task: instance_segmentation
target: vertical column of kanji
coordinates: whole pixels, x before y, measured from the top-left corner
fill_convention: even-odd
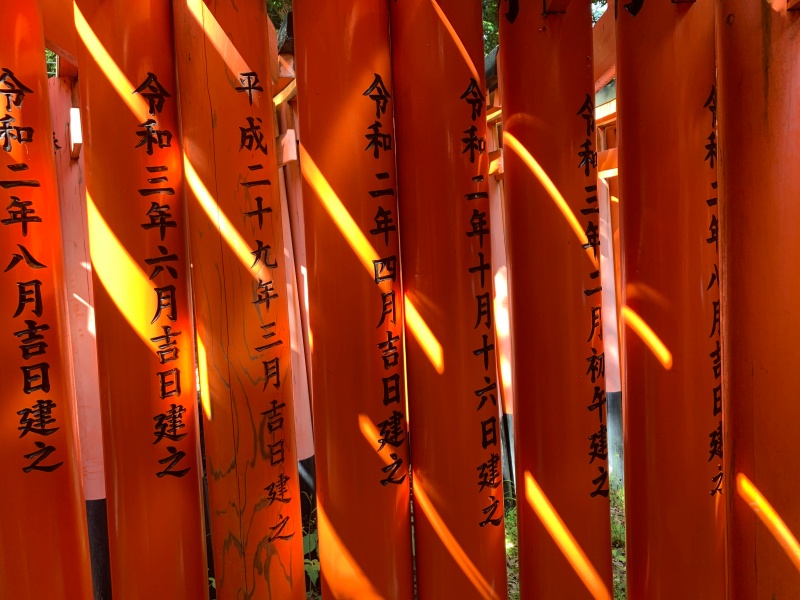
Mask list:
[[[620,6],[617,23],[617,60],[620,145],[619,149],[623,280],[623,329],[626,369],[624,374],[626,501],[628,596],[633,599],[682,596],[687,585],[701,598],[724,598],[724,506],[721,491],[722,447],[721,373],[717,198],[716,87],[713,0],[690,3],[649,2]],[[692,552],[674,552],[681,539],[692,539]],[[671,477],[652,476],[668,464]]]
[[[592,31],[589,1],[573,0],[562,14],[542,14],[542,3],[511,1],[501,9],[501,85],[503,92],[505,218],[507,237],[515,390],[520,581],[522,593],[531,598],[610,598],[611,588],[608,459],[600,268],[600,216],[597,189]]]
[[[68,356],[69,348],[65,307],[58,195],[53,155],[42,27],[37,2],[11,2],[3,7],[2,20],[8,36],[0,46],[0,195],[4,209],[1,219],[0,258],[4,268],[0,282],[4,297],[0,305],[0,334],[5,350],[2,370],[0,468],[3,491],[0,495],[0,596],[11,598],[91,599],[92,595],[88,543],[77,444],[77,435]]]
[[[800,358],[800,315],[796,307],[800,286],[800,239],[796,233],[800,215],[800,169],[796,168],[800,149],[800,13],[786,10],[787,2],[779,0],[752,3],[746,0],[725,0],[718,3],[717,28],[719,75],[720,202],[719,206],[722,289],[723,399],[725,419],[725,493],[728,523],[726,542],[729,598],[737,600],[800,597],[800,565],[795,538],[800,537],[800,480],[795,476],[800,466],[795,446],[800,410],[793,373]]]
[[[481,4],[478,0],[407,0],[390,3],[397,131],[400,224],[404,281],[408,310],[407,362],[410,427],[413,432],[413,494],[415,510],[415,545],[419,596],[426,598],[506,598],[507,590],[504,554],[503,495],[495,341],[492,317],[492,285],[483,46]],[[426,333],[413,325],[424,322]]]
[[[298,76],[298,96],[301,137],[300,164],[302,171],[309,289],[308,308],[312,345],[313,402],[318,494],[317,501],[323,596],[411,600],[413,590],[403,338],[404,309],[400,274],[393,114],[394,98],[390,60],[389,21],[385,0],[368,0],[320,2],[298,0],[294,7]]]
[[[115,598],[140,598],[154,594],[165,598],[195,600],[208,595],[200,482],[196,384],[183,223],[183,175],[178,125],[171,14],[168,2],[139,3],[87,0],[75,4],[75,17],[79,38],[87,181],[87,203],[93,276],[103,417],[112,581]]]
[[[265,2],[261,0],[241,0],[236,3],[175,0],[182,127],[185,143],[184,164],[188,186],[191,251],[205,413],[204,428],[210,492],[210,506],[218,596],[227,600],[246,597],[305,599],[303,544],[297,463],[286,269],[278,181]]]

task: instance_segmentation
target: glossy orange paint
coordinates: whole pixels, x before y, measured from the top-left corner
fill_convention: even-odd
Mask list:
[[[81,124],[72,119],[72,108],[80,105],[77,79],[58,76],[48,79],[52,127],[61,148],[55,153],[56,170],[59,192],[68,314],[70,330],[70,349],[74,371],[81,375],[75,379],[75,389],[84,493],[87,501],[106,498],[103,459],[102,424],[97,360],[91,266],[88,244],[88,224],[86,216],[84,153],[80,152],[77,159],[72,157],[71,132]]]
[[[797,262],[800,252],[800,240],[794,231],[800,216],[797,191],[800,186],[800,172],[796,159],[800,152],[800,111],[797,100],[800,89],[800,14],[787,11],[784,0],[757,2],[726,0],[717,4],[717,45],[719,54],[720,200],[722,296],[723,392],[726,449],[724,465],[724,485],[728,519],[726,549],[728,572],[728,598],[734,600],[800,597],[800,572],[773,529],[760,521],[748,495],[767,499],[772,511],[794,537],[800,535],[800,481],[793,475],[800,466],[795,450],[796,424],[800,418],[800,406],[796,401],[795,366],[800,356],[795,340],[800,332],[800,318],[795,307],[800,285]]]
[[[241,0],[236,3],[195,0],[173,1],[187,193],[194,302],[203,381],[204,433],[217,596],[220,600],[250,597],[304,600],[305,583],[294,411],[294,374],[292,368],[286,262],[281,218],[265,3],[260,0]]]
[[[501,48],[500,82],[503,92],[505,218],[510,279],[511,331],[514,352],[515,422],[517,481],[526,483],[518,504],[520,587],[523,597],[533,599],[612,598],[607,451],[604,447],[606,421],[601,320],[601,294],[599,232],[600,225],[596,167],[591,152],[596,151],[590,2],[573,0],[562,15],[543,16],[535,3],[519,3],[519,11],[500,11]]]
[[[84,132],[90,248],[92,262],[105,453],[112,586],[115,598],[140,598],[154,594],[166,598],[192,600],[207,598],[207,576],[201,492],[195,370],[184,227],[183,178],[170,5],[165,2],[141,2],[81,0],[75,6]]]
[[[308,324],[311,347],[312,388],[322,591],[324,598],[377,598],[408,600],[414,597],[413,587],[403,343],[404,304],[400,278],[394,145],[383,141],[393,139],[394,93],[390,60],[388,12],[384,0],[297,0],[294,4],[302,188],[308,280]],[[397,418],[397,436],[391,435],[391,417]],[[375,132],[389,138],[375,137],[375,146],[367,136]]]
[[[417,308],[442,350],[441,365],[432,364],[422,344],[412,335],[407,336],[408,397],[411,429],[415,538],[418,594],[422,598],[462,598],[505,599],[507,593],[504,543],[499,390],[492,305],[492,283],[488,180],[489,157],[486,142],[486,112],[481,4],[478,0],[411,0],[390,3],[396,110],[400,224],[405,294]]]
[[[624,410],[628,597],[635,600],[681,597],[691,588],[693,595],[711,600],[725,598],[724,531],[724,496],[715,488],[722,461],[720,385],[718,227],[715,92],[714,0],[700,0],[694,3],[646,3],[636,16],[620,6],[617,24],[617,52],[620,188],[624,201],[619,204],[623,270],[622,327],[626,355],[623,385]],[[682,551],[675,552],[687,539],[692,543]]]
[[[51,124],[41,18],[37,2],[7,4],[2,11],[6,38],[0,49],[0,103],[4,134],[0,146],[0,180],[3,214],[0,261],[5,269],[0,277],[3,294],[0,330],[4,344],[0,457],[3,491],[0,495],[0,596],[11,598],[91,599],[92,595],[89,554],[70,358],[68,324],[63,291],[64,279],[58,195]]]

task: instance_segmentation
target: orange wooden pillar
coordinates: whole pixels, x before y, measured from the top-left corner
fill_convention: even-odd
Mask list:
[[[64,279],[57,183],[53,159],[54,154],[41,19],[37,3],[19,3],[4,6],[3,19],[8,37],[0,47],[0,184],[2,199],[0,258],[4,268],[0,283],[5,292],[0,311],[4,344],[2,378],[2,470],[3,491],[0,495],[0,596],[30,600],[41,598],[88,600],[92,595],[88,542],[81,481],[69,349],[69,337],[63,290]]]
[[[297,464],[286,267],[276,155],[265,3],[260,0],[242,0],[236,4],[178,0],[174,2],[185,169],[187,184],[190,238],[209,497],[217,594],[221,600],[249,597],[305,599],[302,532]]]
[[[59,76],[48,78],[52,130],[54,134],[56,176],[58,181],[62,244],[72,369],[77,375],[74,382],[82,476],[86,507],[94,590],[96,595],[107,597],[111,595],[108,556],[108,535],[101,410],[91,265],[88,243],[88,225],[86,211],[86,190],[84,156],[82,144],[78,80],[74,77]],[[59,72],[64,63],[59,55]]]
[[[141,598],[153,593],[173,599],[200,600],[208,595],[201,497],[196,385],[183,216],[183,174],[178,122],[170,7],[166,2],[132,4],[123,0],[81,0],[75,5],[86,158],[88,220],[93,276],[104,435],[112,582],[114,598]]]
[[[485,97],[481,3],[476,0],[410,0],[391,4],[392,60],[395,82],[400,224],[407,317],[407,363],[412,459],[415,536],[418,593],[421,598],[467,598],[504,599],[507,593],[504,542],[499,390],[492,309],[492,280]]]
[[[796,400],[795,367],[800,351],[795,342],[800,332],[796,298],[800,290],[800,273],[797,268],[800,242],[795,230],[800,217],[797,193],[800,183],[797,159],[800,154],[800,78],[800,13],[788,11],[785,0],[757,2],[726,0],[718,4],[720,164],[720,239],[722,287],[723,394],[726,444],[724,482],[728,521],[727,533],[728,599],[741,600],[800,597],[800,566],[796,538],[800,537],[800,481],[796,476],[800,462],[794,450],[800,406]]]
[[[687,593],[711,600],[724,598],[724,503],[721,491],[722,427],[718,235],[714,0],[701,0],[692,3],[646,2],[639,11],[621,4],[617,22],[617,54],[620,187],[620,226],[622,242],[622,330],[625,351],[624,408],[628,597],[633,600],[682,597]],[[692,541],[682,552],[675,552],[687,539]]]
[[[542,15],[542,3],[510,2],[500,16],[503,105],[507,244],[510,280],[511,328],[514,351],[515,412],[520,572],[520,588],[526,599],[610,599],[611,587],[608,460],[600,266],[600,219],[596,171],[595,119],[590,2],[573,0],[562,13]]]
[[[404,310],[400,276],[395,160],[393,129],[394,90],[390,62],[388,13],[384,0],[320,2],[298,0],[294,7],[298,77],[298,99],[305,236],[308,276],[308,314],[317,477],[317,510],[323,597],[379,599],[413,599],[408,457],[403,349]]]

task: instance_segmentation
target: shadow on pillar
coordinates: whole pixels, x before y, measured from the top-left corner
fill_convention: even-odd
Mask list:
[[[316,497],[316,479],[315,456],[313,455],[298,462],[299,481],[301,500],[302,527],[304,536],[317,532],[316,508],[317,504]],[[310,579],[308,569],[306,575],[306,591],[312,590],[321,593],[319,576],[315,583]],[[307,560],[319,560],[318,547],[315,545],[307,550],[304,557]],[[306,546],[304,538],[304,550]]]
[[[622,422],[622,392],[606,392],[608,429],[607,430],[608,454],[609,467],[611,474],[611,484],[616,487],[620,487],[624,486],[624,456]]]
[[[86,500],[86,506],[92,578],[94,591],[94,600],[111,600],[112,596],[111,591],[107,513],[106,499]]]
[[[514,431],[513,420],[513,415],[503,414],[501,420],[502,456],[504,503],[505,510],[507,511],[516,506],[515,477]]]

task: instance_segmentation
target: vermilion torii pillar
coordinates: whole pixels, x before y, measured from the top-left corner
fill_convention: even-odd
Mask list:
[[[492,284],[483,46],[481,4],[478,0],[408,0],[390,3],[396,111],[400,224],[405,293],[409,306],[414,306],[429,329],[428,337],[415,332],[410,313],[407,319],[407,369],[411,436],[415,537],[418,593],[421,598],[465,598],[504,599],[507,593],[504,542],[499,392],[492,307]]]
[[[514,366],[517,483],[521,593],[528,599],[611,599],[608,451],[602,321],[602,283],[600,277],[600,215],[597,189],[591,11],[589,0],[575,0],[550,7],[561,12],[542,15],[542,2],[509,2],[500,8],[500,68],[503,103],[506,226]]]
[[[693,595],[711,600],[725,598],[722,414],[721,389],[719,227],[718,218],[716,80],[713,0],[701,0],[693,3],[645,2],[639,11],[622,3],[617,14],[617,58],[619,133],[620,209],[623,272],[622,324],[625,369],[623,375],[628,597],[634,600],[683,597],[690,588]],[[675,552],[683,540],[692,540],[683,552]]]
[[[323,2],[299,0],[294,3],[303,202],[308,278],[309,342],[311,349],[319,543],[323,597],[408,600],[414,597],[412,567],[406,403],[403,342],[404,305],[401,285],[393,118],[395,95],[390,62],[389,23],[386,0],[344,0]]]
[[[719,50],[720,197],[722,297],[722,327],[726,453],[724,489],[728,513],[727,541],[728,599],[741,600],[800,597],[800,554],[796,539],[800,534],[800,481],[796,476],[800,463],[796,450],[797,424],[800,418],[796,378],[800,349],[796,343],[800,330],[797,296],[800,291],[800,273],[797,268],[800,244],[796,231],[800,219],[798,158],[800,151],[800,13],[788,11],[785,0],[762,1],[726,0],[717,4],[717,46]]]
[[[190,237],[210,511],[217,595],[222,600],[250,597],[298,600],[306,598],[296,445],[287,277],[276,154],[266,9],[263,0],[241,0],[236,3],[175,0],[174,9]]]
[[[177,600],[206,599],[208,586],[201,496],[196,383],[184,229],[183,176],[173,45],[171,8],[168,2],[132,3],[122,0],[79,0],[75,5],[86,158],[88,220],[93,276],[105,452],[111,574],[114,598],[125,600],[156,595]]]
[[[92,596],[87,528],[78,454],[67,318],[62,288],[64,281],[58,198],[41,18],[37,2],[11,2],[3,7],[3,21],[7,37],[0,47],[0,194],[4,209],[0,218],[0,262],[4,269],[0,279],[3,296],[0,313],[3,354],[0,430],[0,476],[4,486],[0,498],[0,596],[11,598],[40,598],[89,600]]]

